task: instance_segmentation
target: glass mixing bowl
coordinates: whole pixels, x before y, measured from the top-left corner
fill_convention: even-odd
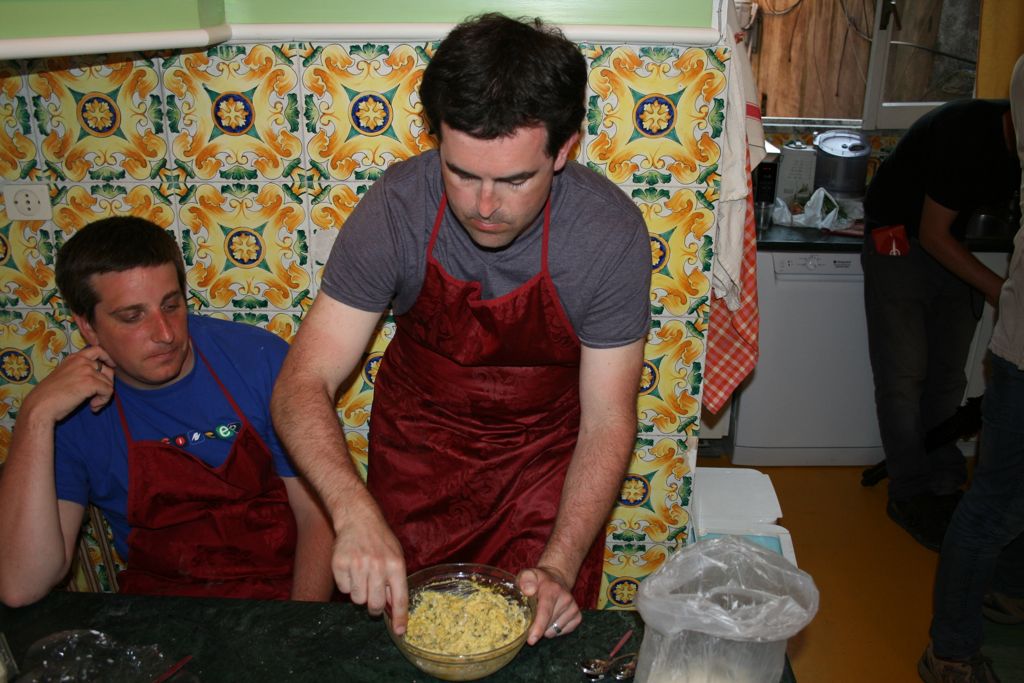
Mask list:
[[[485,586],[493,590],[524,611],[526,627],[513,640],[491,650],[474,654],[456,655],[433,652],[412,645],[402,636],[395,635],[387,611],[384,616],[389,635],[403,655],[418,669],[439,679],[451,681],[466,681],[475,680],[494,673],[509,663],[523,647],[535,615],[536,601],[524,595],[516,585],[514,576],[504,570],[481,564],[460,563],[439,565],[419,570],[408,577],[410,612],[416,607],[420,593],[426,589],[463,595],[470,582]]]

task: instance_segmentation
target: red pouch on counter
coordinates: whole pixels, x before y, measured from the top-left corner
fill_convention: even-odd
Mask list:
[[[880,227],[872,230],[871,235],[874,245],[875,252],[880,255],[897,256],[903,256],[908,254],[910,249],[909,242],[904,225],[900,224]]]

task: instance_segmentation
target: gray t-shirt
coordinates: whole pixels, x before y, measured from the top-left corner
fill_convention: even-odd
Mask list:
[[[574,162],[569,162],[553,182],[548,266],[562,304],[581,343],[592,348],[615,348],[646,337],[650,322],[651,247],[640,209],[612,182]],[[325,268],[321,290],[334,299],[363,311],[384,312],[390,305],[397,316],[413,307],[425,276],[428,243],[443,190],[440,162],[435,150],[391,166],[367,192],[343,226]],[[483,300],[500,297],[526,282],[540,271],[543,211],[534,224],[503,250],[479,249],[450,211],[446,210],[433,254],[448,273],[461,280],[481,282]]]

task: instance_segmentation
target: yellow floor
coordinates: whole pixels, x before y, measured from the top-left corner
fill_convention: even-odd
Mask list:
[[[861,467],[757,467],[770,476],[784,513],[779,523],[791,532],[798,565],[812,575],[820,592],[820,609],[814,621],[789,643],[788,652],[798,683],[919,683],[915,665],[927,643],[931,608],[931,593],[938,556],[918,544],[886,517],[886,481],[868,489],[860,485]],[[730,465],[724,458],[700,458],[699,466]]]

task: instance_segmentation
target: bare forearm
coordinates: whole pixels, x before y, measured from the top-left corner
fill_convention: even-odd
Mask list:
[[[990,304],[997,305],[1003,279],[984,265],[958,240],[952,236],[952,227],[959,213],[938,203],[930,196],[926,194],[922,207],[919,230],[919,240],[922,248],[948,270],[982,293]]]
[[[635,443],[636,415],[627,413],[605,421],[591,429],[581,428],[575,452],[564,484],[559,510],[554,529],[539,563],[540,566],[556,568],[572,584],[588,551],[598,534],[604,529],[610,512],[621,488],[623,478]]]
[[[334,581],[331,569],[331,559],[334,537],[326,512],[311,498],[305,506],[296,512],[297,538],[291,596],[291,600],[310,601],[326,601],[330,599],[334,588]]]
[[[62,530],[54,477],[53,442],[53,421],[35,415],[29,410],[23,410],[15,428],[7,461],[0,479],[0,555],[0,600],[10,605],[31,603],[45,595],[65,574],[70,563]]]
[[[982,263],[960,242],[951,237],[930,238],[926,235],[922,235],[921,243],[923,248],[944,267],[984,295],[987,301],[993,305],[997,302],[1003,282],[1002,278]]]
[[[90,346],[69,356],[31,391],[24,401],[17,421],[0,485],[0,599],[9,604],[31,602],[41,597],[66,574],[84,510],[82,505],[57,499],[54,471],[54,430],[57,423],[85,402],[94,411],[109,403],[113,390],[114,372],[110,356],[100,346]]]
[[[333,397],[323,385],[300,376],[289,377],[282,375],[275,388],[272,400],[272,414],[275,428],[283,443],[307,481],[311,484],[322,501],[335,529],[344,522],[346,512],[355,501],[372,500],[351,461],[340,422],[335,411]]]

